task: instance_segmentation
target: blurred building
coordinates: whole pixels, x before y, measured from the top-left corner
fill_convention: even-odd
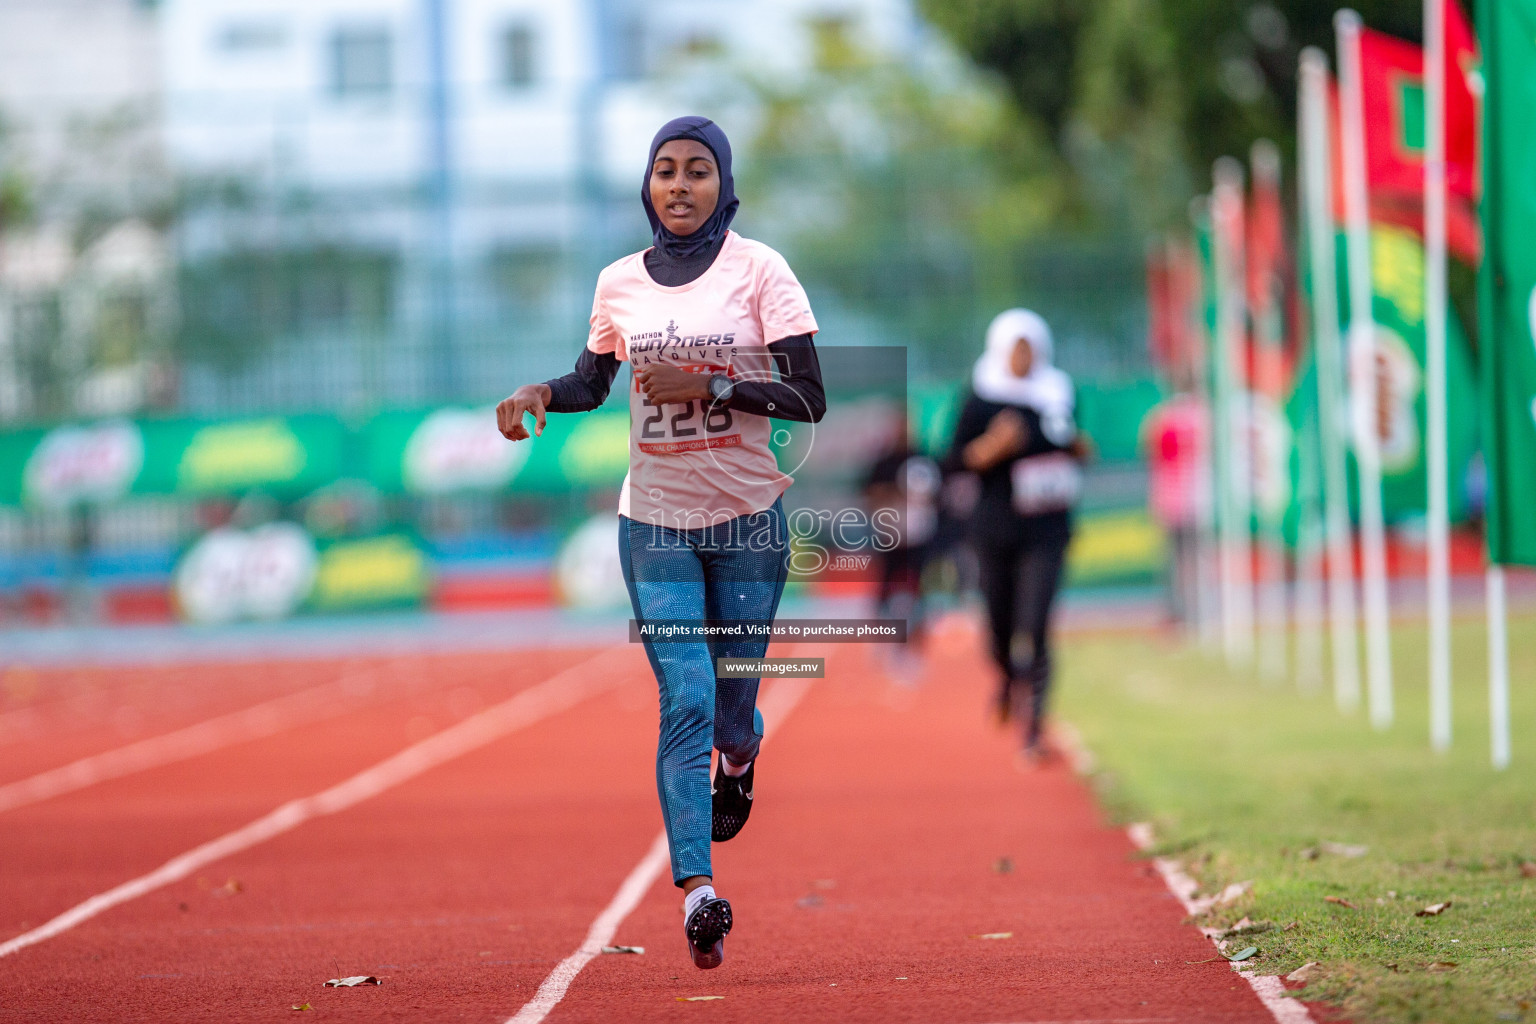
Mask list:
[[[168,203],[172,182],[161,148],[159,27],[153,4],[137,0],[8,0],[0,6],[0,421],[82,413],[94,416],[134,410],[164,397],[173,296],[166,235],[149,220]]]
[[[751,106],[740,84],[743,74],[784,77],[808,67],[816,27],[840,23],[874,47],[899,52],[917,37],[909,0],[587,0],[558,4],[506,0],[9,0],[0,5],[0,422],[105,415],[162,407],[196,412],[380,406],[491,397],[519,378],[557,371],[579,347],[595,269],[645,238],[633,193],[649,135],[664,118],[699,109],[727,115],[739,143],[750,137]]]
[[[153,3],[145,0],[8,0],[0,6],[0,112],[7,174],[19,172],[62,186],[58,202],[90,187],[122,188],[127,174],[151,174],[164,169],[157,159],[159,76],[159,31]],[[105,146],[117,147],[111,161],[87,159],[105,156]]]
[[[791,75],[810,58],[809,32],[828,20],[843,21],[876,46],[906,46],[914,31],[908,0],[724,0],[709,4],[607,0],[554,4],[509,0],[166,0],[161,10],[165,129],[169,160],[202,198],[186,210],[180,228],[186,346],[181,400],[191,408],[350,407],[492,397],[523,378],[559,372],[582,343],[592,280],[599,266],[644,240],[644,222],[633,196],[651,133],[665,118],[697,109],[729,110],[740,71]],[[750,123],[750,104],[738,107],[742,127]]]
[[[634,175],[633,151],[649,140],[651,124],[633,116],[676,105],[663,86],[707,58],[770,76],[803,71],[814,49],[804,38],[822,21],[846,21],[874,46],[897,48],[909,44],[913,28],[907,0],[721,0],[708,4],[670,0],[597,0],[560,4],[513,0],[167,0],[163,9],[167,136],[178,169],[195,174],[225,174],[277,188],[298,186],[355,190],[413,188],[428,180],[447,158],[458,184],[575,181],[598,161],[606,172],[626,181]],[[441,153],[434,123],[440,115],[448,122]]]

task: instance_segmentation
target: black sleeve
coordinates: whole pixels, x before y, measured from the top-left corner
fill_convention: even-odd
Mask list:
[[[968,391],[956,423],[949,452],[940,465],[945,472],[954,472],[964,470],[963,453],[965,447],[973,440],[985,433],[991,418],[987,408],[975,394]]]
[[[818,359],[810,334],[800,334],[770,343],[767,348],[780,379],[774,381],[738,381],[726,406],[730,409],[784,420],[819,423],[826,411],[826,398]]]
[[[605,401],[619,369],[619,362],[613,353],[596,354],[584,346],[572,372],[544,382],[551,390],[551,399],[547,406],[549,412],[565,413],[584,412],[597,408]]]

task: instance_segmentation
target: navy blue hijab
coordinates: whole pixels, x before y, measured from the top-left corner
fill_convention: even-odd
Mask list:
[[[714,249],[723,238],[739,207],[739,200],[735,193],[731,167],[732,159],[730,144],[723,130],[711,120],[697,116],[685,116],[670,121],[657,132],[651,145],[641,192],[642,200],[653,234],[654,243],[659,252],[675,260],[694,259]],[[720,192],[716,207],[708,219],[692,235],[678,236],[663,226],[653,206],[649,193],[649,183],[657,152],[667,142],[680,139],[694,140],[706,146],[715,156],[720,178]]]

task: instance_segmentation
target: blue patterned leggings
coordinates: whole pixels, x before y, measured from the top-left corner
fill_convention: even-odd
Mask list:
[[[660,726],[656,768],[658,788],[676,885],[691,876],[712,875],[710,751],[712,746],[739,764],[756,758],[764,727],[756,706],[759,678],[716,678],[715,658],[759,658],[766,652],[766,639],[734,639],[714,642],[645,640],[646,651],[659,684]],[[711,526],[684,530],[646,524],[620,515],[619,536],[621,562],[637,622],[682,621],[773,620],[782,594],[788,567],[787,535],[780,500],[767,509]]]

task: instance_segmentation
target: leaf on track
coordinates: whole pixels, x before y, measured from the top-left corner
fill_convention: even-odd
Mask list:
[[[290,1007],[294,1011],[313,1011],[313,1006],[307,1002],[303,1004],[295,1004]]]
[[[705,995],[700,996],[676,997],[676,1001],[705,1001],[722,1000],[726,997],[718,995]]]
[[[1011,857],[1003,856],[994,861],[992,868],[993,872],[999,874],[1010,874],[1014,869],[1014,865]]]
[[[1012,938],[1013,934],[1010,930],[1010,932],[999,932],[975,934],[968,936],[973,939],[988,940],[1004,940]]]
[[[354,987],[362,985],[380,985],[383,983],[375,976],[351,976],[343,978],[327,980],[324,984],[328,987]]]
[[[1445,901],[1429,905],[1416,912],[1414,916],[1423,917],[1428,917],[1439,916],[1447,909],[1452,906],[1452,901]]]
[[[645,951],[644,946],[611,945],[601,947],[601,953],[606,954],[626,954],[643,955]]]
[[[1316,970],[1320,965],[1319,961],[1308,962],[1285,976],[1285,980],[1295,983],[1307,983],[1314,977]]]
[[[1240,962],[1248,960],[1258,953],[1258,947],[1254,946],[1249,946],[1227,958],[1231,962]]]
[[[1346,898],[1330,895],[1324,897],[1325,901],[1349,909],[1356,909],[1356,905],[1351,902]]]

